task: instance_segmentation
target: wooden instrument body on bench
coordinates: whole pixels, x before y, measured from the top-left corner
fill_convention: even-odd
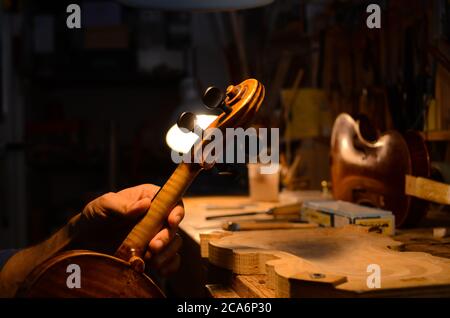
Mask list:
[[[362,123],[355,121],[350,115],[343,113],[338,116],[333,127],[331,142],[331,175],[333,191],[333,196],[338,199],[376,207],[392,211],[395,215],[397,227],[405,227],[413,225],[425,215],[427,203],[423,200],[409,196],[405,194],[405,175],[424,177],[429,176],[429,158],[425,143],[420,135],[415,132],[408,132],[403,135],[395,131],[390,131],[380,136],[371,136],[373,140],[368,140],[364,137],[362,132],[365,128]]]
[[[155,298],[165,296],[153,281],[145,274],[143,258],[150,240],[161,230],[170,212],[181,199],[184,193],[201,170],[211,168],[214,164],[192,163],[181,162],[168,180],[153,199],[149,210],[127,236],[113,256],[84,250],[73,250],[62,253],[48,260],[36,268],[27,278],[17,293],[18,297],[148,297]],[[223,131],[227,128],[238,127],[247,127],[254,114],[258,111],[264,98],[264,86],[255,79],[249,79],[237,85],[228,87],[224,103],[231,110],[220,115],[208,128],[217,128]],[[81,288],[68,288],[66,281],[69,275],[66,271],[69,264],[77,264],[81,270]],[[203,138],[199,150],[203,149],[209,142],[208,138]]]

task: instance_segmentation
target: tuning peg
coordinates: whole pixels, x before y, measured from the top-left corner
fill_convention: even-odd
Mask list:
[[[196,115],[190,112],[183,112],[179,117],[177,121],[177,124],[178,128],[188,130],[186,131],[193,132],[197,134],[204,132],[203,131],[201,127],[197,125],[196,121],[197,121]]]
[[[196,123],[196,115],[190,112],[183,112],[179,117],[177,121],[177,124],[178,128],[182,129],[183,128],[187,130],[192,132],[194,130]]]
[[[202,98],[202,100],[206,107],[210,109],[215,109],[219,108],[227,114],[231,112],[231,108],[226,105],[224,101],[226,96],[219,88],[215,87],[209,87],[205,92]]]

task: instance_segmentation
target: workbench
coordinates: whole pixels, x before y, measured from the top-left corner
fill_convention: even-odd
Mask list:
[[[183,239],[183,245],[180,251],[182,262],[180,269],[170,280],[169,285],[171,290],[176,296],[185,297],[203,297],[207,296],[206,284],[208,283],[208,269],[210,266],[207,261],[201,257],[200,250],[200,233],[210,233],[222,229],[221,226],[225,219],[209,220],[204,219],[206,216],[229,213],[228,214],[247,211],[263,211],[281,203],[269,202],[252,202],[249,197],[243,196],[208,196],[206,197],[187,197],[183,199],[186,213],[184,219],[180,225],[179,233]],[[241,220],[262,220],[272,218],[268,215],[261,214],[256,216],[235,218]],[[231,207],[241,205],[246,206],[241,209],[206,209],[210,206],[226,206]]]
[[[180,226],[179,232],[183,239],[183,246],[180,252],[182,261],[180,270],[169,282],[170,291],[173,295],[183,297],[203,297],[207,296],[222,297],[275,297],[272,289],[267,287],[265,275],[234,275],[233,280],[233,286],[224,286],[214,282],[229,280],[230,273],[211,264],[201,256],[200,234],[212,233],[222,230],[223,221],[229,221],[228,218],[212,220],[206,220],[205,217],[220,214],[230,214],[238,212],[257,211],[263,211],[276,206],[292,202],[291,198],[284,198],[279,202],[253,202],[246,196],[212,196],[210,197],[188,197],[183,200],[185,205],[186,215]],[[450,258],[450,237],[438,239],[433,237],[433,227],[450,227],[450,213],[446,211],[441,211],[434,206],[428,213],[426,218],[421,222],[419,227],[413,229],[397,230],[393,239],[403,243],[400,248],[405,251],[417,251],[429,253],[436,256]],[[259,214],[259,215],[236,217],[232,220],[257,220],[271,219],[270,215]],[[217,209],[219,206],[228,208]]]

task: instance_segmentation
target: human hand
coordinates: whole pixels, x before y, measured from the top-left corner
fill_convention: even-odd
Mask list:
[[[79,219],[74,224],[73,229],[75,233],[75,239],[69,248],[88,249],[112,255],[120,245],[137,222],[143,217],[150,207],[151,201],[158,191],[158,186],[147,184],[137,186],[125,189],[116,193],[110,192],[99,197],[87,204],[80,215]],[[179,224],[184,216],[184,208],[180,202],[169,214],[166,224],[158,234],[151,239],[144,257],[148,267],[157,270],[161,275],[166,276],[176,271],[180,264],[180,258],[177,252],[181,246],[181,238],[176,233]]]

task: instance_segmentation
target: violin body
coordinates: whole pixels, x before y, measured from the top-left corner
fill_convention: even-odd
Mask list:
[[[411,197],[405,194],[405,183],[406,175],[428,177],[430,168],[428,153],[424,142],[418,133],[410,132],[403,135],[395,131],[390,131],[380,136],[372,136],[371,141],[364,137],[362,132],[367,131],[362,123],[356,121],[349,115],[344,113],[338,116],[333,127],[331,142],[331,175],[333,191],[333,195],[336,199],[353,202],[392,211],[395,215],[397,227],[405,227],[414,225],[423,217],[426,211],[427,203],[423,200]]]
[[[25,284],[23,284],[17,294],[17,297],[34,298],[52,298],[56,297],[71,298],[164,298],[163,293],[150,277],[133,269],[130,264],[118,258],[104,254],[83,250],[73,250],[58,255],[43,263],[30,274]],[[75,264],[79,266],[80,288],[72,287],[69,282],[71,273],[67,269],[71,264]]]

